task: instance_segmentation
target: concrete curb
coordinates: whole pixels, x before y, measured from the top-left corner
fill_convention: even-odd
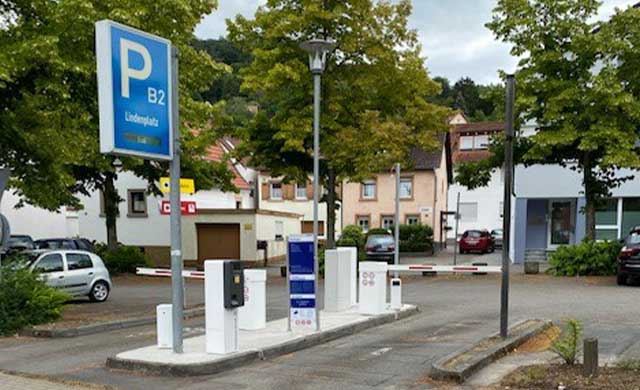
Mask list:
[[[161,376],[175,376],[180,377],[216,374],[232,368],[237,368],[242,365],[258,360],[264,360],[287,354],[357,333],[361,331],[408,317],[418,312],[418,308],[414,306],[399,313],[389,313],[354,324],[346,325],[333,329],[281,344],[258,350],[245,351],[213,362],[190,364],[180,364],[152,363],[134,360],[127,360],[111,357],[107,359],[106,364],[107,368],[133,371]]]
[[[22,329],[19,333],[20,336],[47,338],[68,338],[94,334],[109,331],[148,325],[156,323],[156,316],[149,316],[147,317],[138,317],[130,319],[105,322],[70,328],[52,329],[34,327]],[[204,308],[196,308],[184,311],[184,318],[187,319],[204,316]]]
[[[551,327],[554,324],[548,320],[530,319],[521,321],[510,327],[509,336],[504,340],[499,339],[488,348],[482,348],[481,346],[488,343],[492,343],[493,339],[499,338],[499,333],[496,333],[486,338],[480,340],[469,347],[456,351],[440,359],[433,363],[431,368],[430,377],[437,380],[447,380],[462,383],[474,373],[490,364],[544,331]],[[523,331],[518,329],[527,326]],[[461,359],[466,356],[468,359]]]

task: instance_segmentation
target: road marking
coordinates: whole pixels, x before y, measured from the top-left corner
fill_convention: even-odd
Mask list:
[[[371,352],[371,355],[376,356],[380,356],[392,350],[392,348],[390,347],[384,347],[386,348],[381,348],[375,351]]]

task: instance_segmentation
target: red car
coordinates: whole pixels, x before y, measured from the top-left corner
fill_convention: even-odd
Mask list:
[[[484,230],[469,230],[464,232],[459,242],[459,250],[461,254],[473,251],[476,251],[482,253],[494,252],[495,248],[494,239],[488,231]]]

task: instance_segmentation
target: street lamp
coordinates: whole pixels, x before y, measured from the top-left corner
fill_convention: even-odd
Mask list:
[[[317,293],[318,281],[318,214],[319,192],[319,135],[320,113],[321,87],[321,76],[325,68],[327,53],[335,47],[335,43],[330,41],[318,39],[313,39],[300,44],[301,48],[309,53],[309,63],[310,69],[314,77],[314,116],[313,131],[314,145],[313,168],[314,172],[313,185],[313,214],[314,218],[313,222],[314,248],[314,270],[315,274],[314,283],[314,292]],[[316,301],[316,330],[320,330],[320,323],[318,306]]]

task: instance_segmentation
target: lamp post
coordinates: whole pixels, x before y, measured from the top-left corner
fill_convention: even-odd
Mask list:
[[[315,274],[314,283],[314,291],[317,292],[318,282],[318,214],[319,192],[319,136],[320,114],[321,84],[321,76],[325,68],[327,53],[335,47],[335,43],[326,40],[314,39],[299,44],[301,48],[309,53],[309,66],[314,79],[314,95],[313,148],[313,169],[314,173],[313,182],[313,229],[314,241],[313,245],[314,251],[314,270]],[[316,330],[320,330],[320,323],[318,306],[316,302]]]

